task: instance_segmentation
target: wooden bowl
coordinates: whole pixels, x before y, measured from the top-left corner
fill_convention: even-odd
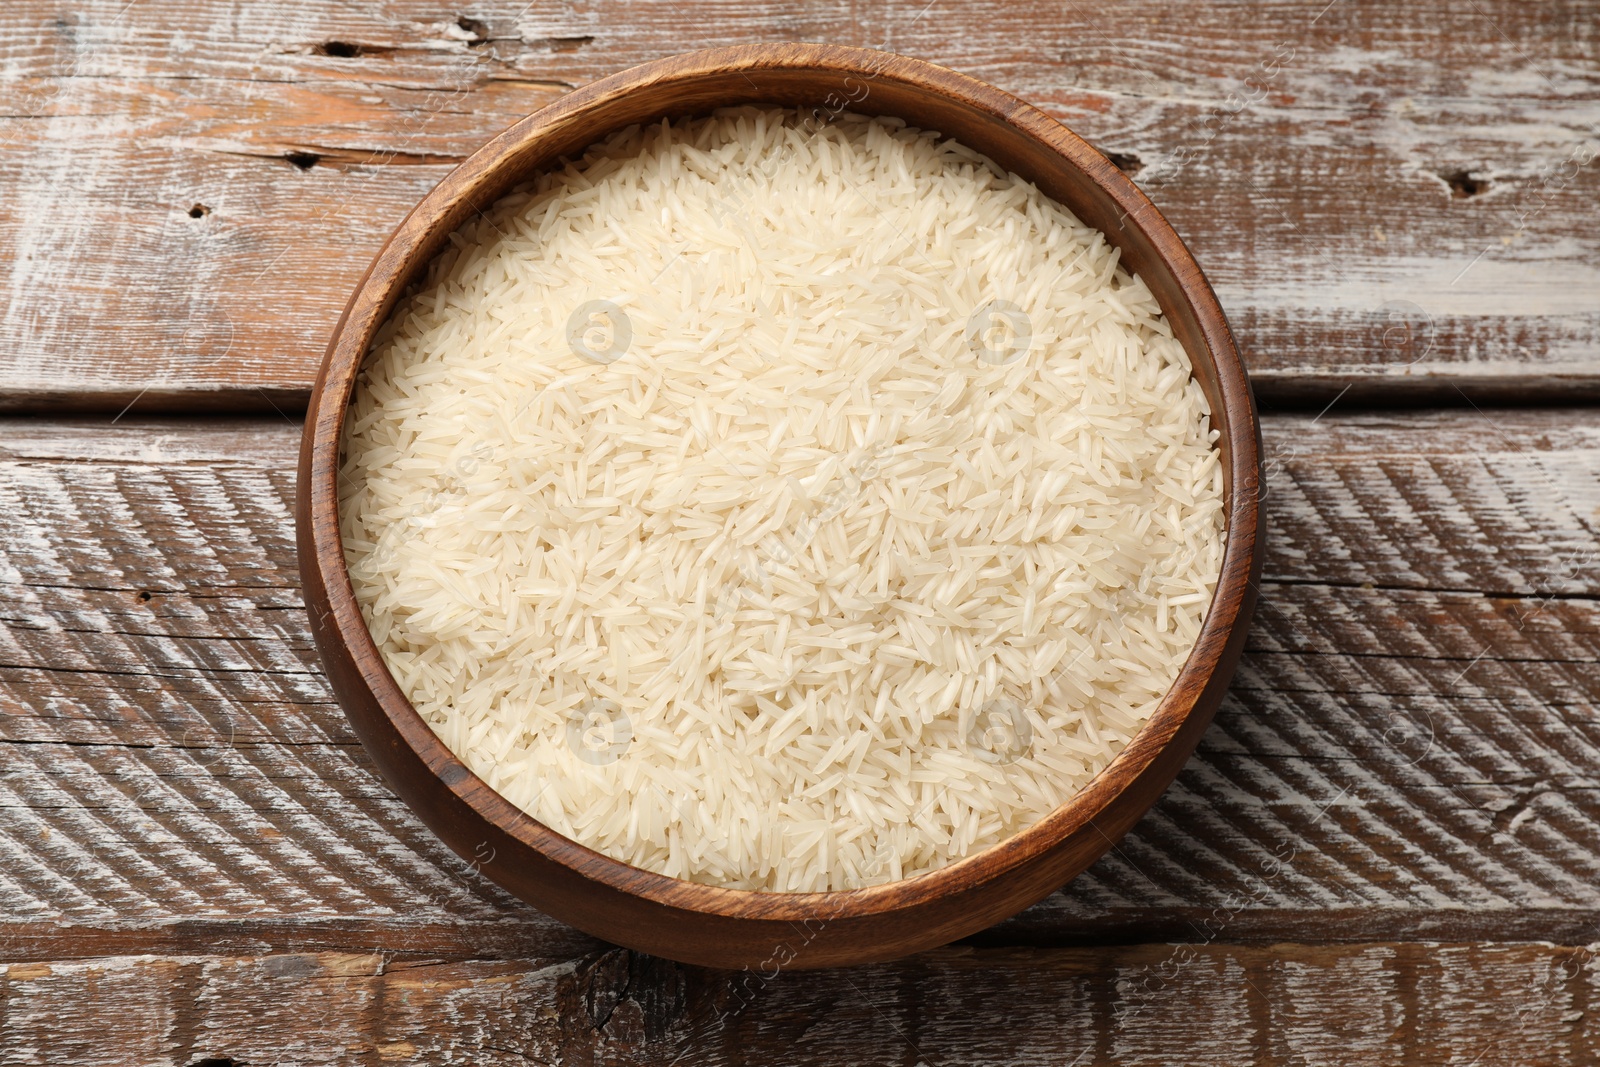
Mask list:
[[[1133,183],[1094,149],[1043,112],[984,83],[940,67],[884,52],[826,45],[732,46],[655,61],[590,84],[509,128],[452,172],[400,223],[360,282],[334,333],[309,407],[300,460],[297,517],[301,569],[313,630],[333,689],[378,768],[396,791],[448,845],[505,888],[553,916],[606,940],[680,961],[726,968],[818,967],[890,959],[970,935],[1040,900],[1089,866],[1139,819],[1182,767],[1221,700],[1243,647],[1260,561],[1258,426],[1250,388],[1221,308],[1202,273],[1174,231]],[[336,486],[341,428],[360,366],[377,329],[455,229],[538,171],[628,125],[752,103],[815,109],[822,120],[843,110],[894,117],[954,137],[1026,178],[1108,236],[1151,289],[1193,362],[1220,431],[1228,537],[1219,583],[1196,647],[1150,720],[1092,783],[1028,830],[946,868],[873,888],[827,893],[762,893],[703,886],[641,870],[606,857],[551,831],[497,794],[451,753],[414,710],[381,660],[355,600],[341,544]]]

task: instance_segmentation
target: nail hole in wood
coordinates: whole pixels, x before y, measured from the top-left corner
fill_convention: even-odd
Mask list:
[[[488,39],[488,25],[483,21],[463,15],[457,18],[456,25],[463,31],[472,36],[468,43],[469,47],[486,43]]]
[[[548,38],[547,42],[553,52],[574,52],[591,43],[596,39],[593,35],[575,35]]]
[[[302,171],[308,170],[317,164],[321,158],[318,154],[304,151],[292,151],[285,154],[283,158]]]
[[[357,58],[364,54],[364,49],[360,44],[334,40],[316,45],[313,49],[314,54],[338,58]]]
[[[137,599],[142,602],[149,602],[152,598],[152,594],[147,591],[140,591],[137,595]]]
[[[1475,177],[1465,169],[1449,172],[1442,172],[1438,175],[1449,185],[1453,198],[1469,198],[1486,192],[1490,186],[1488,179]]]
[[[210,209],[206,206],[200,203],[195,203],[188,211],[189,217],[197,219],[205,216],[210,213]]]
[[[1107,159],[1121,171],[1131,177],[1143,170],[1145,165],[1138,156],[1130,153],[1106,152]]]

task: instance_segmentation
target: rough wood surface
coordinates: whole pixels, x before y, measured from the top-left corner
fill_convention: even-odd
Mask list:
[[[1491,400],[1600,400],[1600,2],[1306,0],[1239,4],[729,0],[229,3],[223,0],[21,0],[0,6],[0,410],[105,412],[84,422],[0,421],[0,1063],[414,1063],[1395,1064],[1574,1064],[1600,1061],[1600,713],[1600,410],[1505,410]],[[966,71],[1039,104],[1114,157],[1172,219],[1216,284],[1262,398],[1311,408],[1266,419],[1269,551],[1258,621],[1232,694],[1177,784],[1116,851],[1046,902],[960,945],[882,968],[761,978],[678,967],[605,946],[517,903],[440,845],[376,778],[322,681],[300,600],[289,510],[298,413],[338,311],[381,240],[425,191],[494,132],[574,88],[635,63],[706,45],[781,40],[880,45]],[[1457,403],[1451,412],[1360,414],[1364,400]],[[161,412],[250,411],[267,419],[145,422]]]
[[[1266,421],[1269,550],[1261,607],[1234,690],[1178,782],[1115,851],[1049,901],[980,936],[981,945],[1087,943],[1136,939],[1531,939],[1580,944],[1600,938],[1600,716],[1600,412],[1467,410],[1416,416],[1270,416]],[[223,940],[234,948],[363,951],[378,937],[417,938],[418,952],[466,954],[480,941],[556,955],[591,943],[503,895],[438,844],[374,776],[319,674],[297,588],[289,505],[298,428],[284,421],[118,423],[8,422],[0,436],[0,876],[0,948],[8,959],[45,960],[104,953],[179,952]]]
[[[31,0],[0,9],[0,250],[7,306],[0,328],[0,407],[193,410],[201,407],[296,411],[342,303],[386,233],[450,167],[501,128],[575,86],[647,59],[710,44],[799,39],[882,45],[966,71],[1040,104],[1120,161],[1171,218],[1214,280],[1264,397],[1321,403],[1351,384],[1350,401],[1366,396],[1600,396],[1600,240],[1591,218],[1600,183],[1599,4],[1527,5],[1510,0],[1395,5],[1359,0],[1233,5],[1024,3],[654,2],[618,6],[487,0],[451,7],[430,2],[239,4],[210,0],[92,0],[67,6]]]
[[[12,964],[0,969],[10,1063],[273,1064],[467,1063],[768,1065],[955,1064],[1186,1064],[1227,1067],[1250,1063],[1500,1067],[1592,1063],[1600,1056],[1600,1033],[1589,1014],[1600,993],[1594,946],[1379,944],[1338,946],[1123,946],[1086,950],[941,950],[895,965],[811,974],[729,974],[696,970],[614,950],[583,957],[397,961],[383,952],[107,957],[90,961]],[[116,1050],[85,1004],[117,1015]]]

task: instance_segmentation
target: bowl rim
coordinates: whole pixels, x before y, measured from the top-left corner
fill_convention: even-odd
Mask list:
[[[486,822],[553,862],[616,891],[665,906],[715,916],[788,922],[872,916],[907,909],[988,883],[1037,858],[1088,826],[1115,843],[1094,821],[1151,766],[1203,701],[1208,681],[1235,632],[1248,623],[1260,537],[1259,426],[1248,378],[1219,302],[1187,247],[1143,192],[1092,146],[1042,110],[978,79],[928,62],[880,50],[828,44],[759,44],[718,47],[646,62],[585,85],[512,125],[468,157],[417,204],[388,238],[359,282],[333,333],[309,404],[302,447],[302,545],[302,570],[326,593],[327,607],[313,609],[339,639],[388,722],[445,788]],[[1188,356],[1210,361],[1227,419],[1218,446],[1226,461],[1224,548],[1219,575],[1200,633],[1172,683],[1147,721],[1094,778],[1045,816],[1009,838],[935,870],[863,888],[799,892],[738,889],[687,881],[616,860],[550,829],[489,786],[449,749],[411,704],[385,665],[356,601],[340,534],[338,491],[339,447],[345,416],[372,337],[417,271],[416,253],[427,233],[407,229],[412,218],[439,216],[512,165],[516,148],[578,121],[620,96],[713,74],[819,70],[846,78],[887,79],[917,90],[953,97],[1047,148],[1100,187],[1144,234],[1188,303],[1207,352]],[[672,113],[670,97],[663,95],[661,114]]]

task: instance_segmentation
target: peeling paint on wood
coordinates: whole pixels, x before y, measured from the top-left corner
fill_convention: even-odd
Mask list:
[[[1383,1063],[1471,1065],[1596,1062],[1600,880],[1600,410],[1510,410],[1490,401],[1600,399],[1600,65],[1600,4],[1381,5],[1374,0],[1122,5],[732,0],[586,5],[490,0],[465,5],[26,0],[0,13],[0,410],[106,412],[80,421],[0,420],[0,1057],[6,1063],[1089,1064]],[[1260,611],[1233,692],[1178,782],[1115,851],[1044,903],[960,945],[883,967],[759,978],[696,970],[609,947],[520,905],[440,845],[375,776],[322,680],[299,596],[290,510],[299,411],[344,298],[388,231],[449,168],[515,119],[631,64],[710,44],[817,39],[887,47],[974,74],[1034,102],[1082,133],[1139,182],[1190,243],[1223,299],[1262,397],[1331,411],[1264,419],[1269,545]],[[1360,414],[1362,401],[1464,400],[1482,408]],[[260,413],[244,420],[140,421],[156,411]]]
[[[794,39],[883,45],[967,71],[1036,102],[1121,160],[1190,242],[1219,291],[1264,398],[1323,402],[1348,385],[1366,396],[1600,397],[1600,242],[1590,221],[1600,181],[1600,95],[1592,1],[1539,10],[1502,0],[1475,5],[1387,5],[1361,0],[1266,4],[1242,19],[1231,5],[1138,3],[1103,12],[1072,4],[883,5],[764,3],[634,4],[625,10],[493,0],[458,16],[422,3],[256,5],[102,0],[63,16],[44,3],[13,4],[0,13],[0,62],[10,94],[0,118],[0,249],[6,310],[0,333],[0,406],[43,408],[235,409],[297,411],[343,301],[388,231],[447,170],[499,130],[576,86],[648,59],[709,44]]]
[[[1181,778],[1118,849],[1052,899],[979,938],[980,943],[1065,943],[1147,936],[1193,940],[1201,923],[1221,921],[1225,937],[1528,938],[1585,942],[1600,933],[1600,739],[1593,699],[1600,686],[1600,417],[1589,411],[1460,411],[1397,417],[1269,416],[1265,421],[1270,539],[1261,606],[1233,692]],[[61,920],[90,929],[230,918],[256,924],[250,937],[313,937],[331,922],[392,921],[466,939],[475,922],[523,922],[532,937],[570,939],[455,861],[377,781],[322,682],[299,599],[288,501],[298,428],[286,422],[116,424],[9,422],[0,453],[0,794],[11,813],[0,827],[0,910],[15,925]],[[13,959],[74,955],[70,936],[11,926]]]

